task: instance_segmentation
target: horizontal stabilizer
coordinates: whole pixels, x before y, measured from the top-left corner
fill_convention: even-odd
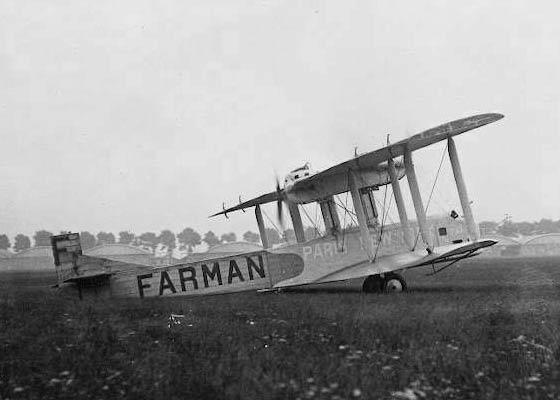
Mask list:
[[[111,275],[113,275],[112,273],[104,272],[100,272],[98,273],[93,273],[82,275],[72,277],[65,280],[64,279],[64,283],[84,283],[93,284],[97,283],[101,284],[106,282]]]

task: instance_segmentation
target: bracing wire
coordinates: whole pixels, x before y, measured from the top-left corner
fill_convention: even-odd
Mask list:
[[[267,219],[277,232],[282,239],[286,241],[287,241],[284,234],[280,230],[268,215],[264,209],[262,209],[263,214],[264,214]]]
[[[318,215],[318,209],[317,204],[316,202],[314,209],[315,210],[314,221],[315,224],[318,225],[318,217],[317,219]]]
[[[347,227],[346,224],[346,217],[348,213],[346,210],[348,202],[348,192],[346,192],[345,203],[344,211],[345,209],[345,211],[343,219],[343,229],[344,231]]]
[[[302,206],[304,213],[309,221],[310,222],[317,233],[318,237],[320,237],[322,236],[318,228],[315,223],[316,222],[312,220],[307,211],[304,206],[303,208]]]
[[[351,220],[352,219],[350,210],[349,210],[347,206],[348,204],[348,196],[349,192],[347,190],[345,200],[345,204],[343,205],[338,195],[333,197],[335,206],[337,206],[343,209],[344,211],[343,221],[341,227],[340,226],[342,235],[341,240],[341,250],[343,250],[345,245],[346,234],[347,232],[346,219],[347,215],[350,215]]]
[[[387,186],[389,185],[385,185],[383,204],[382,210],[383,210],[381,221],[380,231],[379,232],[378,241],[373,259],[375,261],[382,243],[382,239],[384,231],[385,224],[392,202],[392,198],[395,196],[390,196],[389,203],[385,208],[388,189]]]
[[[446,145],[442,153],[439,165],[434,179],[428,200],[425,207],[425,212],[427,215],[427,213],[434,191],[436,185],[443,165],[445,153],[447,150],[448,145],[446,142]],[[420,229],[420,225],[419,227],[414,244],[413,248],[414,250],[416,246],[420,235],[421,234]]]
[[[347,204],[346,206],[340,203],[335,201],[335,204],[344,210],[346,214],[347,212],[350,217],[352,223],[357,224],[357,220],[354,219],[355,213],[348,209]]]

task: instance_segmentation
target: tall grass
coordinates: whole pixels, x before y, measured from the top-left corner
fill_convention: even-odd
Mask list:
[[[148,399],[241,398],[245,399],[342,398],[463,398],[482,399],[560,398],[560,293],[558,260],[539,260],[540,264],[521,260],[497,261],[475,260],[429,281],[417,272],[408,275],[411,292],[397,295],[363,295],[350,284],[265,295],[250,293],[199,298],[128,300],[88,302],[60,297],[36,286],[26,290],[24,279],[17,285],[2,285],[0,316],[0,398],[143,398]],[[525,279],[532,274],[541,277]]]

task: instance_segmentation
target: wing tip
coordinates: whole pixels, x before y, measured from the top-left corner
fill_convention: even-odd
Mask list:
[[[496,121],[501,119],[505,117],[505,115],[500,113],[488,113],[490,114],[486,114],[494,120],[492,121]]]

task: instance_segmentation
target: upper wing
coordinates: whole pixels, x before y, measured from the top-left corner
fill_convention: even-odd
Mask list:
[[[217,213],[210,216],[212,217],[247,208],[262,204],[268,203],[276,201],[280,199],[278,192],[271,192],[241,203],[236,206],[229,208]]]
[[[386,162],[389,158],[393,158],[401,156],[408,150],[413,151],[468,131],[496,121],[503,118],[503,114],[491,113],[472,116],[446,123],[420,133],[408,138],[374,151],[361,155],[320,172],[308,178],[300,180],[294,184],[294,190],[303,190],[312,189],[317,184],[336,175],[345,175],[350,170],[366,171],[379,169],[381,163]]]
[[[365,173],[370,172],[386,172],[386,166],[382,164],[391,158],[403,156],[407,150],[413,151],[496,121],[503,118],[503,114],[487,113],[464,118],[443,124],[382,148],[356,157],[294,183],[292,190],[299,192],[317,192],[317,188],[327,186],[332,190],[332,194],[336,194],[349,186],[345,182],[349,170],[353,170]],[[276,192],[271,192],[211,215],[211,217],[279,200],[281,196]],[[384,177],[381,184],[390,184],[389,177]],[[325,197],[325,191],[321,191],[321,195]]]

